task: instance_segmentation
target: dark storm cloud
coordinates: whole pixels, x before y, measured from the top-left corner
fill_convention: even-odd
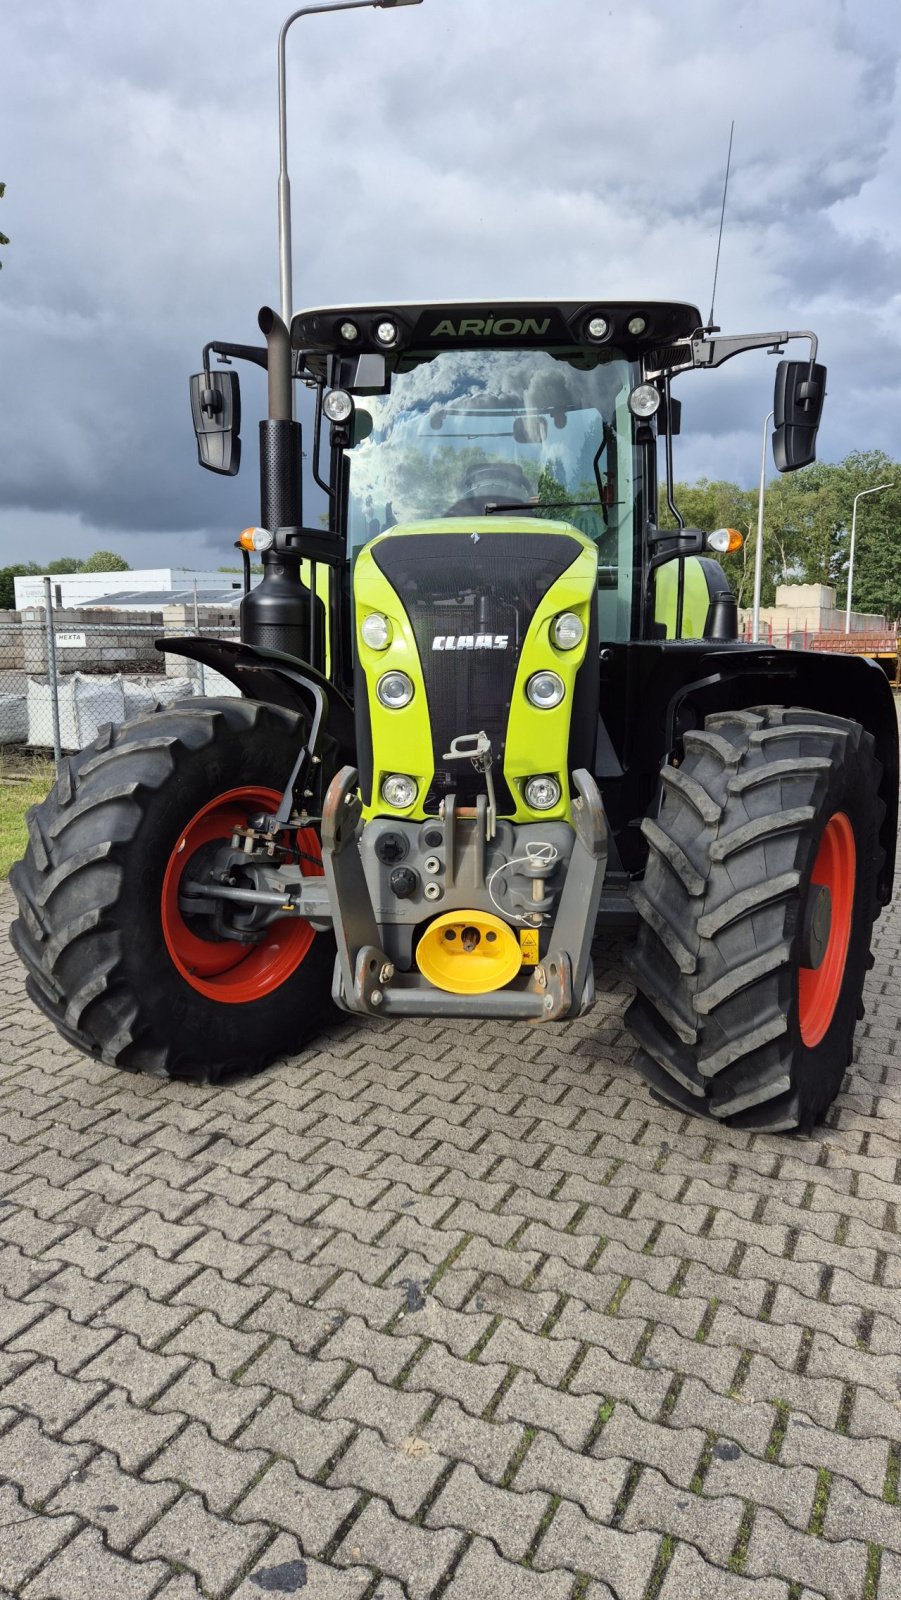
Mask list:
[[[711,0],[643,0],[629,7],[592,0],[426,0],[421,9],[310,19],[298,24],[288,50],[297,304],[496,295],[627,295],[690,299],[708,309],[729,120],[737,124],[717,313],[732,329],[816,325],[831,372],[822,453],[896,444],[899,268],[897,42],[877,0],[849,7],[836,0],[736,0],[727,14]],[[236,483],[199,472],[188,418],[186,378],[209,337],[255,342],[258,304],[276,299],[274,47],[284,0],[218,11],[161,0],[143,11],[103,1],[34,0],[5,18],[0,175],[9,184],[0,222],[13,239],[0,280],[0,336],[5,404],[0,433],[0,562],[22,554],[22,530],[61,553],[65,543],[116,544],[130,560],[228,561],[234,531],[257,515],[255,423],[264,395],[258,373],[244,373],[246,466]],[[761,423],[770,402],[774,363],[758,357],[682,383],[687,422],[678,457],[681,475],[756,477]]]

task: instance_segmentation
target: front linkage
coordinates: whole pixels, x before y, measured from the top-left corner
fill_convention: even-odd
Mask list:
[[[587,1010],[595,996],[590,951],[607,863],[607,828],[599,792],[593,778],[583,769],[572,774],[577,796],[572,807],[574,839],[545,957],[500,988],[480,993],[438,988],[420,971],[399,972],[384,948],[384,933],[377,920],[359,841],[361,810],[356,769],[344,767],[329,786],[322,817],[322,857],[337,945],[333,998],[345,1011],[363,1014],[479,1016],[538,1022],[558,1020]],[[443,926],[423,936],[453,941],[461,965],[484,944],[499,943],[498,959],[503,960],[503,943],[514,938],[490,913],[480,915],[471,902],[490,903],[484,852],[488,842],[487,805],[478,805],[468,814],[446,801],[441,825],[442,845],[430,859],[435,875],[441,874],[446,904],[467,902],[440,919]],[[455,883],[455,866],[463,860],[470,869],[462,887]]]

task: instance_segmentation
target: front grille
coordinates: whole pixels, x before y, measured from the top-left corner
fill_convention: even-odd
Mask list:
[[[545,593],[581,553],[581,544],[566,535],[498,532],[478,535],[465,533],[394,535],[373,546],[372,557],[399,597],[409,619],[418,648],[429,705],[435,772],[424,810],[434,813],[445,794],[455,792],[468,805],[485,789],[484,779],[467,762],[448,764],[443,759],[453,737],[484,730],[491,739],[498,806],[502,814],[514,810],[514,802],[502,774],[509,711],[522,645],[535,611]],[[505,648],[434,649],[435,639],[481,639],[506,637]]]

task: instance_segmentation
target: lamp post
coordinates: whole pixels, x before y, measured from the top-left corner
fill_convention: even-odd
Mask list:
[[[852,513],[852,521],[849,559],[845,631],[846,635],[851,633],[852,592],[856,539],[856,522],[858,501],[865,496],[877,493],[894,486],[893,482],[860,491],[854,498]]]
[[[290,328],[292,309],[291,205],[289,176],[287,170],[286,93],[286,67],[285,54],[287,34],[293,23],[303,16],[317,13],[369,8],[392,9],[398,6],[420,4],[423,0],[329,0],[329,3],[304,6],[288,16],[281,29],[278,42],[279,175],[278,182],[278,206],[280,305],[282,321]]]
[[[766,416],[763,429],[760,480],[759,485],[757,542],[755,556],[753,609],[752,618],[752,639],[755,644],[759,641],[761,589],[762,585],[762,553],[766,452],[769,425],[774,416],[772,409]]]

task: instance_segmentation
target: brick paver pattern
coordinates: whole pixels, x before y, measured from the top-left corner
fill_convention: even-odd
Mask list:
[[[257,1600],[269,1594],[337,1600],[894,1600],[901,1594],[901,1078],[900,908],[881,919],[855,1065],[824,1128],[801,1140],[747,1135],[656,1105],[638,1080],[621,1018],[629,993],[616,945],[598,947],[599,1004],[589,1017],[556,1027],[335,1020],[313,1047],[253,1078],[207,1089],[124,1075],[78,1055],[25,1000],[22,970],[6,945],[0,958],[0,1596],[37,1600]]]

